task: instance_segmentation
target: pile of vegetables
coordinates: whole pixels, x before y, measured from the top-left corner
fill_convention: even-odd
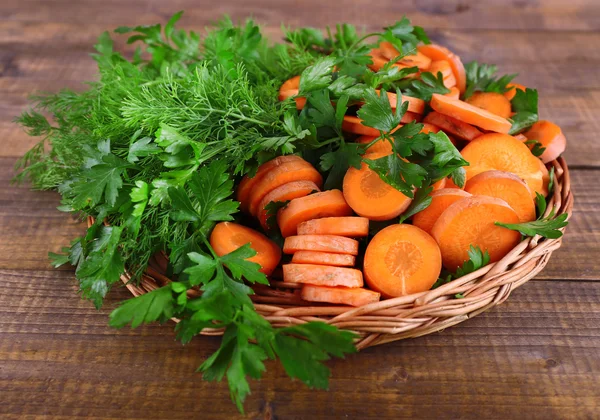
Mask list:
[[[81,92],[67,90],[35,97],[33,106],[16,120],[32,135],[42,140],[19,161],[17,181],[29,181],[36,189],[56,189],[63,196],[59,210],[95,219],[95,223],[60,254],[52,254],[53,265],[74,264],[81,293],[98,307],[125,270],[137,282],[152,256],[163,251],[169,258],[167,273],[174,281],[147,294],[125,301],[110,315],[110,326],[119,327],[180,318],[174,330],[184,344],[206,328],[224,329],[221,347],[198,368],[207,380],[227,378],[232,398],[240,410],[250,390],[247,378],[261,378],[265,360],[278,358],[288,374],[312,387],[327,388],[329,372],[322,362],[355,351],[353,334],[318,321],[277,329],[257,314],[252,303],[253,285],[269,285],[268,278],[282,272],[284,282],[302,283],[303,300],[360,306],[386,297],[399,296],[436,287],[500,258],[526,235],[560,236],[566,217],[546,213],[546,197],[553,189],[553,172],[544,165],[559,156],[567,143],[559,127],[548,121],[538,121],[537,90],[511,83],[515,75],[497,76],[495,66],[473,62],[463,66],[459,57],[430,41],[424,31],[404,18],[379,32],[361,35],[347,23],[326,32],[310,28],[285,31],[285,43],[270,45],[251,20],[239,26],[225,18],[202,38],[174,27],[182,13],[177,13],[164,25],[117,28],[116,34],[129,34],[128,42],[140,45],[131,57],[116,52],[108,32],[100,36],[94,56],[100,77]],[[191,289],[201,290],[201,296],[186,293]]]

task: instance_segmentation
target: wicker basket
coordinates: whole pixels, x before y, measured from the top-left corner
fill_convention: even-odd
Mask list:
[[[561,247],[561,239],[547,239],[538,236],[528,238],[520,243],[500,261],[486,266],[477,271],[430,291],[384,300],[357,308],[338,305],[321,305],[304,301],[299,296],[300,285],[283,282],[276,274],[270,281],[272,287],[260,286],[254,288],[256,294],[251,297],[258,312],[274,326],[286,326],[313,321],[323,321],[358,334],[356,345],[359,349],[407,338],[420,336],[439,331],[473,317],[505,301],[513,290],[528,281],[541,271],[547,263],[553,251]],[[560,158],[551,163],[555,171],[555,185],[547,210],[548,215],[553,208],[557,216],[566,213],[570,216],[573,204],[568,167],[564,159]],[[151,260],[145,273],[137,284],[131,281],[128,273],[122,274],[122,280],[133,295],[137,296],[153,290],[171,281],[165,276],[166,256],[158,255]],[[222,329],[204,329],[201,335],[223,335]],[[464,298],[454,298],[459,292]],[[193,295],[197,293],[191,290],[187,292]]]

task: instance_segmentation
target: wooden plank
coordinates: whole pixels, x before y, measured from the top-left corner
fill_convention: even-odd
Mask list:
[[[516,290],[506,303],[465,323],[432,335],[371,348],[345,359],[327,362],[333,373],[329,392],[309,389],[297,381],[290,381],[277,363],[268,363],[265,379],[252,383],[253,392],[245,405],[250,418],[443,418],[593,418],[600,406],[600,361],[597,350],[600,345],[600,283],[586,282],[571,283],[538,281],[531,282]],[[148,418],[237,418],[225,383],[206,383],[193,371],[218,345],[218,338],[200,337],[183,347],[173,340],[172,324],[116,331],[107,327],[107,315],[117,302],[129,296],[123,288],[111,293],[104,308],[97,313],[89,302],[80,301],[71,280],[73,273],[0,270],[0,391],[3,397],[0,414],[18,416],[31,415]]]

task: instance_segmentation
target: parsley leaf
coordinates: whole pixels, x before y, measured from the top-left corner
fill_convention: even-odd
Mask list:
[[[313,65],[306,68],[302,73],[300,77],[299,93],[304,96],[306,93],[326,88],[332,82],[332,77],[333,67],[335,63],[335,59],[332,57],[320,57]]]
[[[345,142],[342,138],[336,150],[325,153],[321,156],[320,166],[323,171],[329,172],[324,184],[324,189],[329,190],[327,189],[341,188],[343,179],[349,167],[360,169],[362,160],[361,156],[365,150],[365,145],[353,142]]]
[[[117,328],[123,327],[131,322],[131,328],[135,328],[144,323],[148,323],[156,321],[164,322],[171,318],[175,312],[176,302],[173,291],[173,285],[178,283],[173,283],[125,301],[116,309],[110,315],[110,326]]]
[[[527,88],[525,91],[517,89],[515,95],[511,101],[512,109],[516,114],[511,117],[512,122],[512,126],[509,134],[514,135],[526,129],[538,121],[538,92],[534,89]]]
[[[524,142],[524,144],[528,145],[530,147],[531,151],[531,152],[534,156],[539,157],[543,154],[546,149],[538,140],[532,139]]]
[[[436,76],[429,72],[425,72],[421,74],[419,79],[412,79],[407,81],[403,84],[399,85],[403,92],[410,96],[422,99],[427,102],[431,101],[433,93],[443,94],[450,93],[449,89],[445,87],[442,74],[440,71]]]
[[[532,222],[513,224],[508,224],[497,222],[495,224],[512,230],[519,231],[522,235],[529,236],[539,235],[546,238],[555,239],[562,237],[563,233],[558,229],[560,229],[568,225],[567,219],[569,214],[565,214],[555,217],[553,210],[547,217],[542,217]]]
[[[411,203],[407,209],[401,215],[398,223],[400,224],[404,223],[407,219],[420,212],[426,209],[432,203],[432,198],[430,194],[434,189],[430,186],[425,188],[421,188],[417,190]]]
[[[395,154],[391,154],[374,160],[370,159],[364,159],[370,168],[378,174],[381,179],[401,192],[409,198],[413,198],[413,191],[414,187],[421,187],[427,175],[427,171],[417,164],[405,161],[401,159]]]
[[[423,42],[427,44],[431,43],[422,27],[416,26],[412,26],[410,20],[404,16],[403,16],[401,20],[396,22],[391,26],[384,28],[388,31],[402,42],[402,52],[409,53],[415,49],[419,42]]]
[[[395,112],[393,112],[387,94],[381,91],[379,96],[374,89],[368,89],[365,93],[365,103],[360,109],[356,115],[363,120],[362,124],[384,132],[390,132],[400,124],[401,117],[406,111],[408,104],[398,105]],[[398,101],[401,102],[401,96],[398,91]]]
[[[510,89],[506,86],[518,75],[516,74],[504,75],[499,78],[495,75],[497,71],[497,67],[496,66],[473,61],[466,64],[465,68],[467,80],[467,86],[464,94],[464,98],[467,98],[477,91],[487,92],[504,93]]]
[[[490,258],[488,251],[483,252],[479,247],[470,245],[468,252],[469,259],[463,263],[462,267],[458,267],[454,273],[446,273],[444,276],[440,277],[432,287],[434,289],[450,282],[453,280],[472,273],[489,264]],[[463,298],[462,294],[461,297],[455,296],[458,298]]]
[[[466,173],[465,169],[461,166],[453,171],[449,176],[454,184],[460,188],[464,188],[466,181]]]
[[[277,219],[276,217],[279,210],[286,207],[290,200],[286,200],[284,201],[272,201],[268,203],[265,207],[267,218],[266,223],[269,229],[273,229],[273,228],[277,227]]]

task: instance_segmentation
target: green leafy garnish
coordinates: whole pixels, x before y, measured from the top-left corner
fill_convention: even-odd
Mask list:
[[[507,85],[518,75],[516,74],[504,75],[500,77],[496,77],[497,66],[472,61],[466,64],[465,67],[467,82],[467,86],[463,96],[465,99],[471,96],[477,91],[487,92],[504,93],[510,89]]]
[[[542,146],[542,145],[538,140],[532,139],[524,142],[524,144],[530,146],[531,152],[534,156],[539,157],[543,154],[546,148]]]
[[[470,274],[489,264],[490,260],[489,252],[485,251],[482,251],[479,247],[471,245],[469,248],[468,253],[469,259],[463,263],[462,267],[458,267],[456,271],[452,273],[446,272],[436,282],[431,288],[434,289],[466,275]],[[457,294],[456,298],[462,298],[465,296],[460,295],[460,297]]]
[[[399,83],[398,85],[402,90],[405,93],[409,96],[419,98],[427,102],[431,101],[433,94],[445,94],[451,91],[445,87],[442,73],[438,71],[437,75],[427,72],[421,73],[421,74],[419,79],[415,79],[409,80],[403,84]]]
[[[517,89],[515,95],[511,101],[512,109],[516,114],[511,117],[512,121],[512,126],[509,134],[513,135],[519,133],[532,125],[538,121],[538,92],[534,89],[527,88],[525,91]]]
[[[418,213],[426,209],[431,204],[432,200],[431,193],[433,189],[430,185],[430,187],[422,188],[418,189],[414,196],[414,197],[409,206],[401,215],[399,219],[398,223],[402,224],[409,218]]]

